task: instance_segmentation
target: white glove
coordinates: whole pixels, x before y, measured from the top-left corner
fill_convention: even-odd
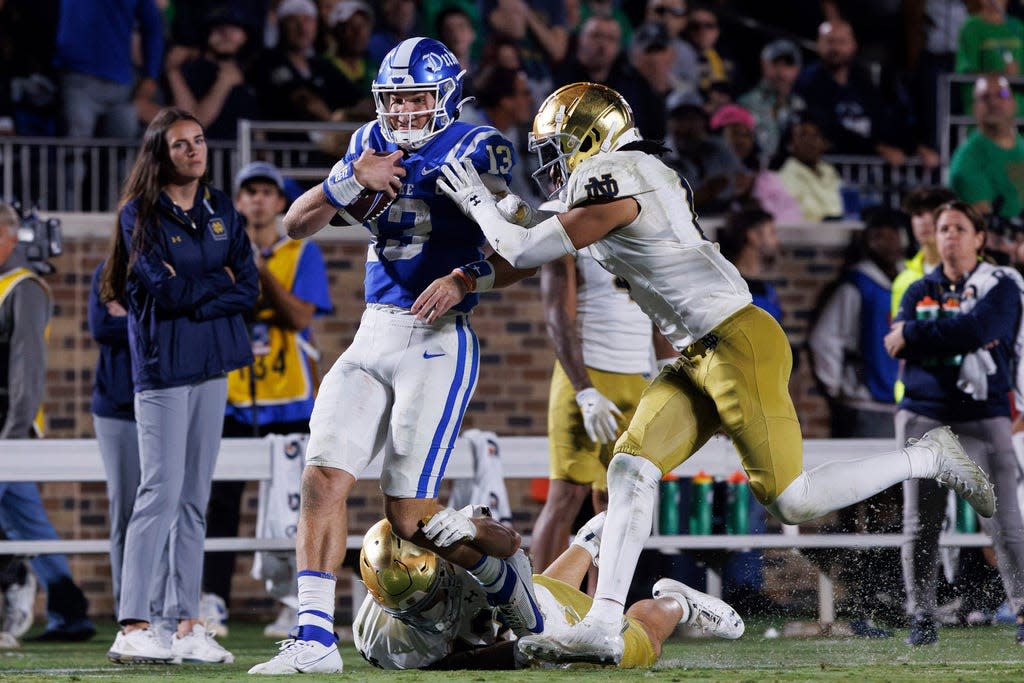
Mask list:
[[[534,212],[530,205],[517,195],[509,193],[497,202],[496,207],[503,218],[509,222],[520,226],[526,228],[532,227],[534,216]]]
[[[461,164],[450,162],[441,167],[444,178],[438,178],[437,186],[445,194],[454,201],[467,216],[474,217],[472,212],[484,204],[495,205],[495,200],[489,189],[484,184],[470,159],[465,159]]]
[[[427,538],[439,548],[445,548],[457,542],[472,540],[476,537],[476,527],[468,516],[463,512],[450,508],[444,508],[432,516],[422,529]]]
[[[589,438],[596,443],[604,444],[614,442],[619,434],[619,426],[617,418],[623,415],[615,404],[604,396],[593,386],[576,393],[576,401],[582,412],[585,429]]]
[[[577,533],[572,542],[572,545],[580,546],[590,554],[593,559],[594,566],[597,566],[602,533],[606,515],[606,512],[602,512],[592,518],[585,524],[581,528]]]

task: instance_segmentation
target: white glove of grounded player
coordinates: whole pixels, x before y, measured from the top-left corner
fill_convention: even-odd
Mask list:
[[[444,165],[442,171],[444,178],[437,179],[437,187],[457,204],[466,215],[472,218],[474,210],[485,204],[495,205],[495,200],[491,192],[487,189],[470,159],[466,159],[460,164],[451,162]]]
[[[593,559],[594,566],[598,565],[599,550],[606,516],[606,512],[602,512],[593,517],[585,524],[581,528],[577,533],[572,542],[572,545],[580,546],[590,554]]]
[[[584,422],[584,426],[589,438],[596,443],[603,444],[613,442],[619,434],[619,426],[617,418],[623,415],[615,404],[604,396],[593,386],[582,390],[576,394],[576,401],[581,410]]]
[[[422,529],[427,538],[439,548],[444,548],[460,541],[474,540],[476,533],[476,527],[468,516],[463,512],[450,508],[444,508],[432,516],[424,525]]]

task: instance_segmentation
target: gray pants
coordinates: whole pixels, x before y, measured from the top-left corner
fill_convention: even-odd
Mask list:
[[[110,552],[113,592],[115,603],[119,600],[125,537],[140,481],[140,471],[138,433],[134,421],[102,417],[94,414],[93,423],[106,475],[110,529]]]
[[[1024,528],[1017,496],[1018,468],[1011,440],[1011,423],[1009,418],[1001,417],[969,422],[954,422],[949,425],[959,437],[967,453],[989,476],[995,488],[997,511],[992,519],[979,518],[982,529],[991,536],[1004,589],[1014,612],[1024,607]],[[932,616],[936,608],[936,594],[939,565],[939,549],[938,540],[947,508],[948,491],[933,480],[913,479],[904,482],[904,533],[914,535],[914,540],[903,546],[901,554],[907,598],[907,612],[912,616]],[[941,422],[901,409],[896,416],[897,437],[901,442],[908,437],[918,438]]]
[[[141,479],[126,536],[118,617],[122,621],[152,621],[149,599],[159,578],[162,550],[169,544],[168,562],[169,576],[162,616],[173,620],[198,617],[205,530],[205,513],[220,442],[226,398],[226,379],[221,377],[189,386],[143,391],[135,395],[135,410],[139,436]]]
[[[87,74],[75,72],[62,72],[61,83],[64,117],[67,128],[66,135],[71,138],[90,138],[94,137],[131,138],[136,136],[138,129],[138,114],[132,100],[132,85],[112,82]]]

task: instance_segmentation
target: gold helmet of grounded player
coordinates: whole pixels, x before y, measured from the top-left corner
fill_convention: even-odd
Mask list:
[[[629,104],[618,92],[606,86],[592,83],[574,83],[559,88],[546,98],[534,119],[532,130],[529,135],[529,150],[538,153],[540,168],[532,175],[550,199],[565,185],[570,175],[582,161],[596,154],[617,149],[627,142],[640,139]]]
[[[364,536],[359,563],[362,578],[370,594],[385,610],[393,613],[414,610],[428,601],[435,594],[441,569],[440,565],[444,563],[436,554],[396,537],[387,519],[383,519],[370,528]]]

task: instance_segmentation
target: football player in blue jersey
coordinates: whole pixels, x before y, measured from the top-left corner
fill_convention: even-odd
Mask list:
[[[519,535],[500,525],[485,525],[437,502],[438,488],[477,379],[480,347],[468,319],[481,291],[518,280],[534,271],[517,271],[500,257],[483,258],[484,237],[478,226],[435,186],[445,164],[471,162],[497,197],[505,195],[515,157],[513,145],[494,128],[458,122],[464,73],[454,55],[435,39],[411,38],[397,45],[384,59],[372,88],[378,117],[355,131],[347,151],[324,182],[297,198],[283,221],[292,238],[309,237],[331,221],[362,222],[372,234],[367,254],[365,282],[366,309],[354,339],[323,380],[311,417],[296,544],[299,605],[299,629],[270,661],[252,667],[250,674],[336,673],[343,669],[333,630],[335,572],[345,555],[347,538],[346,500],[361,471],[379,454],[384,458],[380,485],[385,497],[385,514],[396,534],[464,568],[479,581],[507,625],[519,634],[539,633],[544,623],[533,593],[530,562],[519,547]],[[417,297],[429,289],[438,315],[410,310]],[[512,195],[503,210],[508,218],[528,220],[528,210]],[[369,207],[387,206],[377,217]]]

